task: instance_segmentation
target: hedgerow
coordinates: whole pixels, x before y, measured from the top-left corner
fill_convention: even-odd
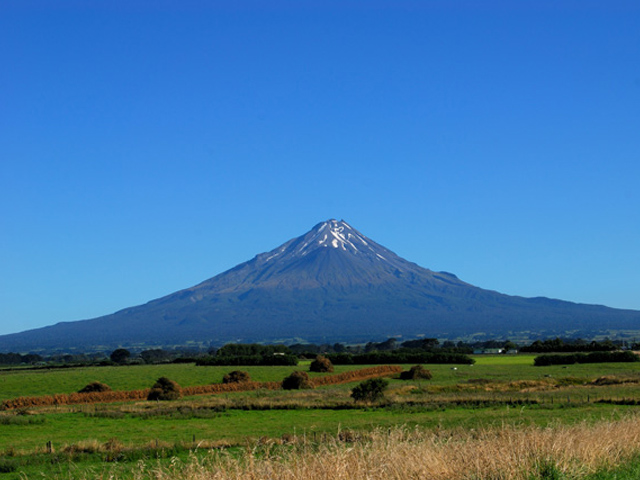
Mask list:
[[[402,368],[400,366],[386,365],[381,365],[379,366],[344,372],[340,374],[318,377],[312,379],[312,383],[314,387],[333,385],[365,380],[378,377],[395,375],[401,372]]]
[[[298,364],[298,357],[294,355],[284,354],[271,354],[269,355],[250,355],[222,356],[218,355],[196,360],[196,366],[278,366],[294,366]]]
[[[0,407],[1,410],[10,409],[58,405],[82,404],[101,403],[107,403],[131,401],[142,400],[146,399],[150,389],[143,390],[123,391],[115,391],[84,393],[58,394],[45,396],[31,397],[20,397],[3,401]]]
[[[541,355],[534,358],[534,366],[565,365],[580,363],[610,363],[633,362],[640,362],[640,357],[630,351],[604,351],[602,352],[581,353],[567,354],[553,354]]]
[[[407,364],[411,363],[416,364],[472,364],[476,361],[465,354],[442,352],[398,352],[376,351],[362,354],[352,354],[344,353],[327,355],[327,358],[335,365],[364,364]]]

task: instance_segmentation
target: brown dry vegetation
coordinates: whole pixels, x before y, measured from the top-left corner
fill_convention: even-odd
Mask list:
[[[169,466],[141,466],[132,473],[134,479],[151,478],[162,480],[264,479],[268,478],[317,480],[324,479],[347,479],[392,480],[397,479],[468,480],[480,478],[498,480],[526,480],[551,469],[573,479],[579,479],[600,469],[615,466],[627,461],[640,451],[640,417],[632,416],[620,420],[570,426],[537,427],[507,426],[472,431],[464,430],[431,431],[401,428],[364,433],[343,432],[327,442],[311,443],[306,437],[294,436],[276,441],[259,442],[239,456],[228,454],[224,451],[215,451],[205,456],[194,455],[186,463],[175,461]]]
[[[522,393],[535,392],[557,391],[569,387],[579,386],[588,387],[601,387],[615,385],[636,385],[640,384],[640,379],[636,376],[612,375],[607,375],[592,379],[571,377],[519,380],[505,381],[480,378],[472,378],[459,383],[454,386],[448,385],[424,385],[423,390],[430,393],[457,392],[518,392]]]

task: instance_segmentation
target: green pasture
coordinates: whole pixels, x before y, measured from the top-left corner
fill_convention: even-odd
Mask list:
[[[236,369],[248,371],[254,381],[280,381],[294,370],[308,370],[308,361],[295,367],[287,366],[261,367],[199,366],[192,364],[176,364],[144,365],[28,370],[0,370],[0,401],[21,396],[35,396],[75,392],[94,380],[105,383],[115,390],[132,390],[148,388],[161,376],[166,376],[183,386],[202,385],[221,382],[224,374]],[[533,367],[534,355],[477,355],[475,365],[427,365],[434,375],[431,385],[454,385],[470,380],[485,379],[497,381],[534,380],[546,378],[576,377],[593,379],[602,376],[616,374],[640,375],[640,363],[579,364],[567,366]],[[335,373],[366,367],[354,365],[335,366]]]
[[[0,429],[0,452],[10,450],[29,452],[39,449],[43,450],[49,441],[58,450],[70,445],[94,440],[103,444],[114,438],[128,446],[144,447],[157,441],[167,444],[191,444],[194,440],[221,441],[233,445],[241,445],[263,437],[278,438],[287,435],[337,435],[339,431],[350,430],[367,431],[375,428],[401,425],[434,428],[479,428],[484,426],[512,424],[526,424],[547,425],[562,421],[569,423],[585,420],[591,421],[623,415],[638,408],[603,404],[591,404],[579,407],[569,408],[562,406],[544,408],[535,406],[498,406],[485,408],[451,407],[434,409],[417,407],[340,409],[248,410],[227,410],[205,416],[172,414],[145,417],[129,414],[113,418],[88,415],[81,411],[43,414],[43,420],[30,424],[2,425]]]
[[[525,365],[532,366],[536,354],[502,354],[490,355],[477,355],[473,356],[476,362],[475,365],[487,366],[488,365],[508,365],[512,366],[519,365]]]
[[[7,370],[0,370],[0,400],[24,396],[35,396],[59,393],[71,393],[77,391],[92,381],[98,381],[108,384],[113,390],[131,390],[148,388],[161,376],[166,376],[177,382],[182,386],[201,385],[221,382],[224,374],[236,369],[248,371],[254,381],[280,381],[294,370],[308,370],[309,362],[304,362],[295,367],[287,366],[260,367],[256,366],[195,366],[195,364],[172,364],[116,366],[29,370],[25,369]],[[426,365],[434,374],[433,385],[455,384],[469,379],[482,378],[510,381],[515,380],[532,380],[554,376],[572,376],[595,377],[619,373],[640,374],[640,364],[580,364],[565,366],[533,367],[534,355],[528,354],[518,355],[477,355],[473,357],[477,362],[473,365]],[[335,366],[335,373],[366,367],[355,365]]]
[[[195,366],[195,364],[170,364],[90,367],[55,369],[31,369],[0,370],[0,401],[21,396],[37,396],[76,392],[92,381],[99,381],[108,385],[114,390],[133,390],[150,388],[160,376],[165,376],[184,386],[203,385],[222,382],[222,377],[231,371],[240,369],[249,372],[252,380],[261,382],[270,381],[280,381],[296,370],[307,370],[310,362],[302,363],[295,367],[287,366]],[[351,370],[357,367],[349,366],[335,366],[335,373]],[[319,375],[311,372],[309,376]]]
[[[71,446],[89,443],[103,445],[115,439],[125,447],[140,452],[152,445],[166,445],[182,455],[203,442],[243,446],[264,437],[302,436],[311,439],[333,436],[344,430],[363,431],[400,425],[427,428],[478,428],[510,424],[541,425],[610,419],[637,412],[640,406],[621,404],[624,399],[640,400],[640,363],[585,364],[564,366],[533,367],[533,355],[475,356],[475,365],[425,365],[434,375],[430,381],[405,381],[391,379],[385,403],[377,405],[355,405],[349,395],[353,384],[324,387],[309,391],[256,391],[192,397],[173,402],[134,402],[117,404],[60,406],[0,414],[0,478],[20,478],[18,472],[38,476],[39,462],[49,441],[57,453],[68,451]],[[308,370],[308,362],[294,367],[197,367],[193,364],[142,365],[119,367],[99,367],[44,370],[0,370],[0,399],[74,392],[93,381],[102,381],[117,391],[149,388],[159,376],[166,376],[184,386],[220,383],[224,374],[236,369],[247,370],[255,381],[280,381],[294,370]],[[95,453],[83,458],[88,468],[104,468],[104,454]],[[352,365],[334,367],[336,373],[367,367]],[[68,462],[55,466],[67,473]],[[604,377],[614,379],[610,382],[594,382]],[[596,400],[608,400],[612,403],[600,403]]]

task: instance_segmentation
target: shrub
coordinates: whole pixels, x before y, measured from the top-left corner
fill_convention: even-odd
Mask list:
[[[427,370],[421,365],[416,365],[412,367],[407,371],[403,371],[400,375],[401,380],[418,380],[422,379],[424,380],[428,380],[432,379],[432,373],[428,370]]]
[[[236,370],[224,375],[223,380],[223,384],[236,383],[248,382],[251,380],[248,372]]]
[[[88,384],[80,390],[79,389],[78,393],[87,393],[102,392],[111,391],[111,387],[103,383],[96,381],[95,381]]]
[[[388,385],[388,380],[381,378],[373,378],[360,383],[352,390],[351,397],[356,401],[376,401],[384,396],[384,391]]]
[[[160,377],[152,387],[148,395],[147,400],[176,400],[182,396],[181,388],[177,383],[165,377]]]
[[[312,383],[311,385],[310,379],[307,373],[302,371],[294,371],[293,373],[284,379],[282,383],[282,387],[284,390],[305,389],[312,388]]]
[[[326,356],[318,355],[315,360],[311,362],[310,367],[310,371],[314,372],[327,373],[333,372],[334,368],[332,363]]]

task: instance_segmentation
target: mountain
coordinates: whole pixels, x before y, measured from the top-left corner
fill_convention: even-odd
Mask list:
[[[192,342],[220,344],[231,341],[255,342],[266,341],[359,342],[399,335],[409,338],[422,336],[451,338],[481,332],[496,335],[527,331],[550,335],[569,331],[620,330],[640,330],[640,312],[549,299],[511,296],[473,286],[446,272],[435,272],[408,261],[363,235],[344,221],[328,220],[315,226],[307,233],[197,285],[135,307],[94,319],[63,323],[15,334],[0,336],[0,351],[25,351],[41,349],[90,348],[143,345],[150,346],[182,345]]]

